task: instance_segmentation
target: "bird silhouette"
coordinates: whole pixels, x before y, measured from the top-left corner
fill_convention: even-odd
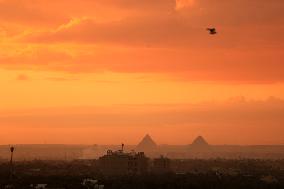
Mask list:
[[[207,28],[207,30],[208,30],[210,35],[214,35],[218,33],[217,32],[215,28]]]

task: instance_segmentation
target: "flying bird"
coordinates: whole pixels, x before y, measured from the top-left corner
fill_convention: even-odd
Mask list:
[[[207,28],[207,30],[208,30],[210,35],[214,35],[218,33],[217,32],[215,28]]]

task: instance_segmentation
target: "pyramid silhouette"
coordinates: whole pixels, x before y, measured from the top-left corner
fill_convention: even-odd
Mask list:
[[[157,145],[150,136],[150,135],[147,134],[137,146],[136,148],[139,150],[153,150],[157,148]]]
[[[198,136],[193,142],[191,145],[191,146],[198,147],[202,147],[209,146],[209,145],[206,141],[202,136]]]

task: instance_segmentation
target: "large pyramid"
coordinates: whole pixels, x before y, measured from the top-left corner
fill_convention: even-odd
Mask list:
[[[206,141],[202,136],[198,136],[193,142],[191,145],[193,147],[208,147],[209,145]]]
[[[150,136],[150,135],[147,134],[137,146],[136,148],[137,150],[148,151],[155,150],[157,147],[157,145]]]

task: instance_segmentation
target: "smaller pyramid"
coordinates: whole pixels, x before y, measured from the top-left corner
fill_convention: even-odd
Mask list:
[[[208,147],[209,145],[206,141],[202,136],[198,136],[193,142],[191,145],[191,146],[196,147]]]
[[[157,147],[157,145],[151,137],[151,136],[147,134],[137,146],[136,149],[146,151],[155,150]]]

